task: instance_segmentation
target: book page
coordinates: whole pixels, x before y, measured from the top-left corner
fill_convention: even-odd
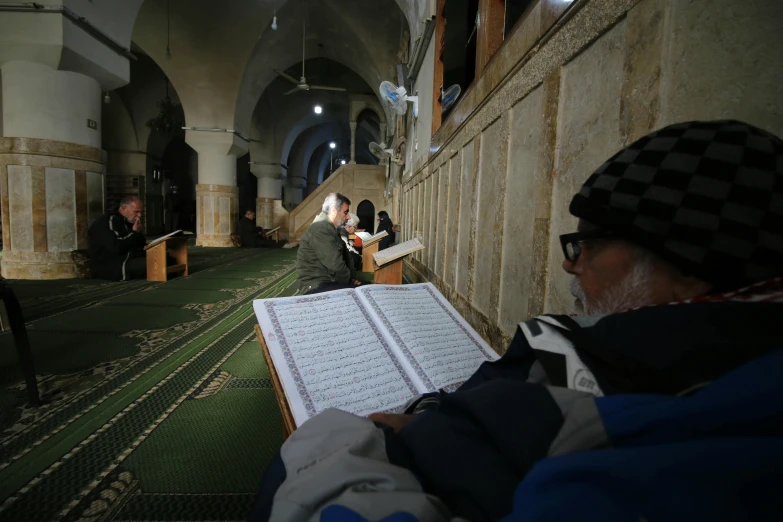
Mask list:
[[[259,300],[254,300],[254,309],[297,425],[328,408],[336,408],[359,415],[385,411],[398,411],[408,400],[424,391],[423,385],[408,376],[386,339],[375,325],[354,290],[348,289],[307,296]]]
[[[265,232],[265,236],[268,237],[281,228],[280,226],[277,227],[272,229]]]
[[[370,245],[375,243],[379,241],[384,237],[388,236],[388,234],[384,229],[382,231],[370,236],[366,238],[360,236],[362,239],[363,245]]]
[[[355,235],[359,237],[363,242],[370,238],[371,236],[371,234],[364,232],[356,231]]]
[[[394,260],[416,251],[424,249],[424,247],[416,237],[403,243],[398,244],[373,254],[373,258],[378,266],[381,266]]]
[[[469,378],[483,362],[500,358],[456,311],[431,283],[409,285],[370,285],[356,289],[378,321],[387,328],[388,334],[401,353],[408,367],[419,377],[429,391],[445,390],[453,391]]]
[[[151,242],[147,245],[145,246],[148,248],[157,244],[166,239],[182,232],[182,230],[178,230],[176,231],[175,231],[160,237]]]

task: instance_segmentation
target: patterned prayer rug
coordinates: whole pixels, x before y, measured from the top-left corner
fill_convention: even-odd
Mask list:
[[[282,442],[282,425],[269,377],[253,333],[255,321],[251,303],[256,298],[292,295],[296,292],[295,249],[253,250],[190,248],[191,276],[162,283],[139,282],[113,283],[94,281],[11,282],[23,306],[45,406],[35,410],[24,407],[25,393],[9,331],[0,336],[0,521],[126,521],[244,520],[250,512],[263,470]]]

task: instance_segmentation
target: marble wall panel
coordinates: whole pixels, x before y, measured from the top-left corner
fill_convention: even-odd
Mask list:
[[[429,243],[427,251],[426,262],[428,266],[434,269],[435,259],[435,255],[437,247],[437,237],[438,231],[441,227],[443,216],[438,213],[438,194],[440,174],[440,169],[435,169],[430,178],[431,194],[428,202],[430,215],[429,228]]]
[[[472,213],[473,207],[472,203],[475,187],[475,141],[471,141],[463,147],[461,155],[462,159],[460,173],[459,214],[459,221],[457,245],[456,280],[456,291],[465,297],[468,297],[468,286],[470,274],[469,262],[471,257],[470,250],[471,227],[474,220]]]
[[[20,252],[34,252],[33,209],[33,196],[32,167],[15,165],[8,165],[8,184],[10,228],[10,245],[12,250]]]
[[[47,243],[49,252],[59,252],[77,249],[76,235],[75,182],[75,171],[70,169],[46,167],[45,176],[46,198]]]
[[[483,131],[481,141],[480,164],[477,187],[475,258],[474,278],[475,282],[473,303],[479,311],[489,316],[495,314],[490,300],[494,290],[492,281],[497,272],[493,261],[497,253],[501,251],[503,223],[502,217],[504,202],[503,193],[506,175],[504,154],[506,154],[508,145],[504,131],[505,119],[501,118],[495,121]]]
[[[436,240],[434,260],[434,271],[439,276],[443,277],[443,268],[446,237],[455,229],[454,221],[451,217],[451,210],[448,206],[448,192],[450,181],[450,173],[449,169],[450,163],[446,162],[441,166],[438,183],[437,204],[438,228]]]
[[[513,108],[511,119],[507,189],[505,194],[506,208],[510,210],[505,213],[500,292],[499,325],[507,334],[512,335],[518,323],[529,317],[528,297],[537,290],[533,285],[532,270],[538,253],[534,249],[534,225],[539,212],[538,206],[548,206],[551,193],[546,195],[546,186],[551,187],[551,163],[546,152],[545,89],[543,85],[533,91]]]
[[[448,219],[449,227],[446,235],[444,249],[444,279],[447,284],[453,287],[456,281],[457,251],[458,236],[460,225],[459,221],[460,217],[459,196],[461,175],[461,159],[459,154],[455,154],[450,159],[448,163],[449,175],[448,192],[447,197]]]
[[[593,171],[623,146],[619,129],[620,99],[623,76],[625,21],[623,20],[562,69],[561,76],[555,165],[556,173],[553,186],[551,227],[549,249],[549,282],[545,307],[546,313],[571,313],[574,301],[569,290],[570,276],[562,270],[562,252],[559,242],[559,235],[576,230],[577,219],[569,214],[568,207],[573,196]]]
[[[667,0],[667,9],[663,57],[662,96],[660,124],[665,125],[681,121],[730,118],[742,120],[783,136],[783,97],[780,90],[783,83],[782,50],[783,1],[757,1],[713,0],[708,3],[696,1]]]
[[[215,235],[215,222],[214,218],[215,212],[215,196],[207,196],[205,195],[200,197],[202,204],[203,228],[203,235]]]
[[[229,235],[231,232],[231,221],[232,217],[231,206],[231,198],[227,197],[219,197],[219,211],[215,214],[218,218],[218,230],[220,235]]]

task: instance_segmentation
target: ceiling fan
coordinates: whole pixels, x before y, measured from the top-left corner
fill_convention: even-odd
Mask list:
[[[282,95],[289,95],[298,91],[320,90],[335,91],[346,91],[346,89],[341,87],[334,87],[314,85],[309,85],[306,80],[305,71],[305,20],[303,20],[303,24],[302,51],[303,55],[302,62],[302,75],[298,82],[294,77],[293,77],[283,71],[274,70],[275,73],[293,83],[296,86]]]

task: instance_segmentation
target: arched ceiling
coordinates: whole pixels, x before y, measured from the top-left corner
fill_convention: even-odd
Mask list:
[[[306,56],[328,58],[353,70],[375,91],[378,84],[385,79],[394,80],[397,54],[408,38],[406,14],[411,9],[400,10],[399,0],[234,0],[227,3],[212,0],[170,0],[167,14],[167,0],[144,0],[133,33],[133,41],[160,66],[174,85],[182,101],[187,125],[235,129],[245,135],[249,134],[252,115],[259,99],[266,89],[277,77],[273,69],[284,70],[302,61],[302,20],[306,21]],[[277,10],[278,29],[274,32],[270,27],[274,5]],[[171,52],[170,57],[166,56],[167,41]]]

